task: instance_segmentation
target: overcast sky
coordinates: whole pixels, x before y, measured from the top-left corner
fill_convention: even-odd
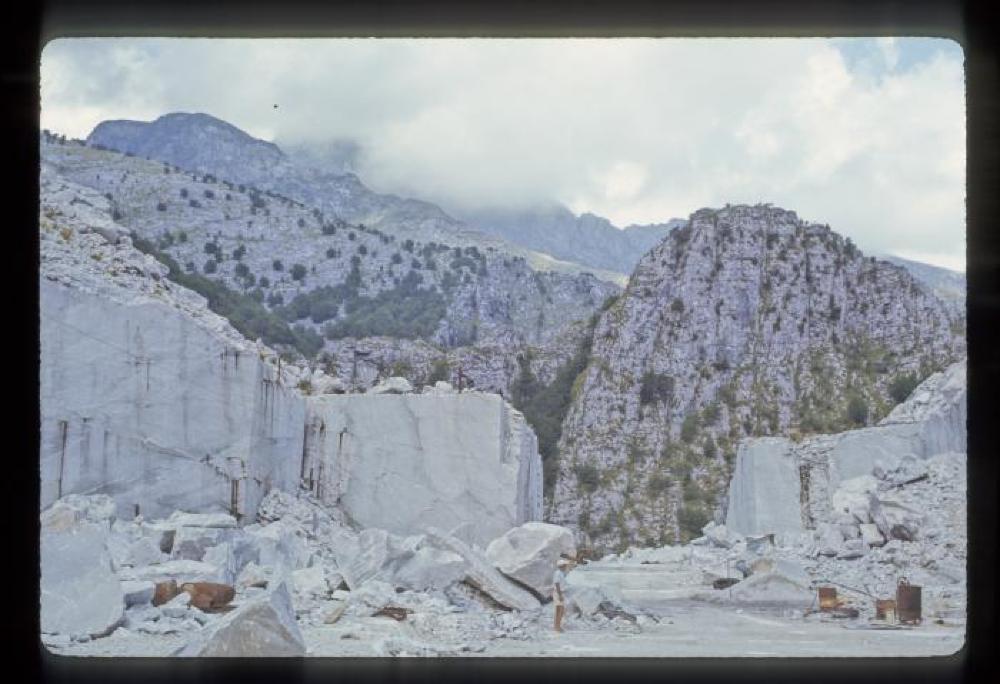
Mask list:
[[[965,269],[965,104],[963,54],[958,44],[942,39],[351,40],[65,39],[48,44],[42,55],[42,127],[71,136],[84,138],[100,120],[120,118],[150,120],[170,111],[204,112],[222,118],[256,136],[281,143],[347,140],[357,143],[356,173],[373,189],[432,200],[453,211],[483,206],[519,208],[552,201],[607,217],[620,226],[685,217],[700,207],[769,201],[851,237],[865,252],[894,254],[960,270]]]

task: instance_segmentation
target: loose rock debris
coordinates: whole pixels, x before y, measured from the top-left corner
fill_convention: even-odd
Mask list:
[[[51,525],[42,535],[72,535],[78,526],[109,556],[107,577],[117,583],[105,628],[67,631],[49,627],[42,642],[55,652],[113,652],[148,641],[150,652],[165,652],[157,640],[173,640],[177,656],[239,653],[309,654],[304,635],[333,630],[329,638],[376,655],[419,656],[489,653],[494,642],[536,644],[554,638],[550,596],[506,575],[480,550],[439,530],[404,538],[382,530],[357,530],[304,494],[273,493],[261,504],[268,518],[240,528],[217,516],[207,519],[178,514],[158,521],[101,520],[102,502],[75,506],[92,511],[90,520],[62,502],[43,514]],[[925,460],[926,478],[906,477],[907,485],[892,490],[893,507],[880,500],[883,512],[921,506],[924,520],[913,542],[891,535],[882,546],[865,546],[862,539],[844,540],[834,556],[824,553],[832,538],[829,526],[798,535],[744,537],[712,524],[706,531],[707,543],[634,549],[579,564],[567,574],[567,634],[606,632],[628,638],[685,623],[682,606],[712,605],[733,615],[757,615],[884,631],[927,629],[875,619],[875,597],[893,597],[900,576],[922,588],[924,616],[932,629],[963,624],[964,615],[965,516],[934,514],[964,501],[964,455],[944,454]],[[226,532],[217,545],[207,547],[201,560],[164,555],[114,553],[144,537],[156,547],[184,528],[181,539],[203,538],[195,522]],[[841,598],[830,613],[818,613],[818,594],[823,582],[871,588],[872,599]],[[543,581],[528,557],[519,558],[507,547],[495,554],[511,572]],[[216,581],[222,570],[204,559],[226,559],[233,583]],[[555,558],[568,552],[558,542],[555,553],[546,541],[537,547]],[[529,531],[527,539],[561,539],[560,533]],[[856,556],[841,553],[853,540]]]

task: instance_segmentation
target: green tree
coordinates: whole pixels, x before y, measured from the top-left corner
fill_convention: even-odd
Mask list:
[[[674,386],[674,380],[671,376],[647,371],[642,377],[640,385],[640,392],[639,396],[641,405],[647,405],[652,403],[669,401],[673,394]]]
[[[582,490],[593,493],[599,485],[599,473],[596,467],[591,464],[578,464],[574,469],[576,477],[578,481],[579,486]]]
[[[899,374],[894,377],[890,383],[888,388],[890,396],[896,403],[900,403],[906,400],[917,386],[919,384],[919,380],[916,374],[912,373]]]
[[[686,443],[692,442],[697,434],[699,427],[699,421],[697,413],[693,412],[686,415],[681,427],[681,431],[680,438]]]
[[[864,397],[858,394],[854,394],[849,398],[847,406],[847,416],[849,421],[855,425],[862,426],[867,423],[869,412],[869,407],[867,402]]]

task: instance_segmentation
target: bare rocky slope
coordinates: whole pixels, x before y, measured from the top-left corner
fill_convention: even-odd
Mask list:
[[[87,144],[168,163],[198,174],[207,174],[285,196],[348,222],[376,228],[400,239],[443,243],[460,248],[473,247],[482,250],[492,247],[497,251],[526,260],[534,269],[575,274],[590,271],[605,279],[616,280],[621,276],[616,272],[602,272],[535,251],[481,232],[454,218],[433,203],[371,191],[354,173],[341,173],[342,169],[317,168],[316,159],[298,154],[291,157],[275,145],[255,138],[226,122],[206,114],[174,112],[162,116],[151,122],[129,121],[104,121],[88,135]]]
[[[607,219],[588,212],[578,216],[562,205],[551,205],[520,211],[498,209],[477,211],[461,214],[466,223],[486,233],[502,238],[506,241],[589,267],[629,274],[642,256],[673,229],[685,223],[682,219],[673,219],[665,223],[645,225],[631,225],[622,229],[614,225]]]
[[[924,283],[941,298],[947,302],[952,302],[957,309],[964,310],[966,297],[966,279],[964,273],[890,255],[884,257],[887,261],[904,267],[919,280]]]
[[[365,525],[406,533],[430,524],[452,528],[459,519],[473,525],[469,537],[483,544],[515,524],[541,517],[541,465],[535,436],[521,415],[496,394],[453,390],[440,385],[416,396],[402,383],[384,388],[407,394],[397,396],[378,390],[366,394],[344,393],[334,379],[299,362],[285,363],[273,349],[246,339],[224,318],[211,311],[204,298],[168,278],[168,267],[134,248],[124,230],[109,218],[107,199],[92,190],[66,181],[45,164],[41,177],[40,252],[40,317],[41,500],[43,507],[69,495],[106,494],[119,516],[163,516],[177,509],[230,513],[240,520],[253,520],[262,498],[274,488],[293,493],[305,485]],[[340,396],[315,396],[333,390]]]
[[[599,548],[621,548],[633,542],[649,545],[691,538],[712,516],[721,516],[721,496],[731,470],[739,439],[754,436],[830,432],[877,423],[922,379],[962,356],[964,349],[964,322],[960,314],[937,298],[903,268],[862,255],[853,244],[825,226],[803,223],[793,212],[765,205],[701,209],[642,259],[621,298],[601,315],[595,327],[590,361],[572,387],[572,402],[560,436],[558,476],[547,519],[576,529]]]
[[[405,375],[415,382],[442,379],[505,393],[518,369],[516,355],[529,352],[539,377],[548,377],[577,348],[581,320],[585,320],[619,287],[585,274],[566,274],[533,270],[524,259],[487,247],[456,247],[399,237],[366,225],[352,224],[290,199],[207,174],[187,173],[171,165],[43,136],[42,158],[55,174],[102,194],[110,220],[136,236],[136,246],[174,265],[169,277],[206,294],[213,309],[227,316],[243,334],[281,350],[297,350],[349,384],[367,388],[391,374]],[[249,142],[250,149],[268,159],[269,146]]]

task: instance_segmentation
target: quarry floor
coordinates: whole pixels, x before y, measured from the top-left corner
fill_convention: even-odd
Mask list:
[[[594,628],[582,621],[569,619],[562,634],[542,629],[540,637],[527,640],[498,639],[487,642],[483,651],[456,654],[465,657],[882,657],[951,655],[963,647],[965,632],[964,625],[927,623],[914,627],[895,629],[873,629],[863,620],[840,620],[825,622],[761,612],[740,611],[692,602],[658,610],[662,622],[647,625],[637,634]],[[303,628],[309,657],[369,657],[381,655],[379,645],[386,638],[413,639],[406,624],[387,618],[355,618],[335,625]],[[186,641],[179,635],[139,635],[120,630],[108,637],[51,651],[60,655],[129,657],[167,656]],[[551,609],[542,615],[551,619]]]

